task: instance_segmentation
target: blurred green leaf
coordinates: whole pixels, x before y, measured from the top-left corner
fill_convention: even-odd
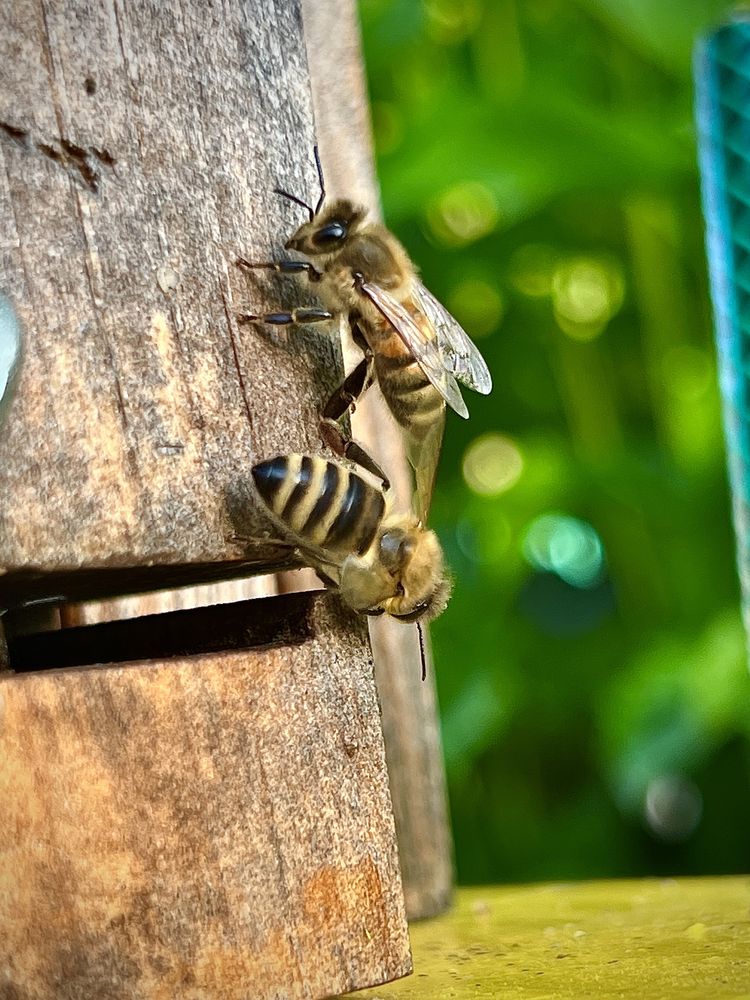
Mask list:
[[[725,6],[710,0],[674,4],[649,0],[363,0],[361,7],[385,214],[436,295],[459,313],[494,373],[495,392],[485,399],[467,393],[471,420],[449,419],[431,518],[457,580],[452,602],[432,627],[459,877],[464,881],[744,870],[750,865],[748,838],[726,833],[750,827],[750,701],[719,412],[694,145],[690,51],[695,33],[721,17]],[[522,542],[534,520],[551,512],[602,540],[605,576],[581,587],[530,564]],[[666,844],[651,825],[643,805],[651,781],[673,774],[703,800],[702,819],[683,843]],[[506,477],[495,467],[487,496],[484,478],[463,468],[468,449],[486,435],[500,435],[516,468]]]
[[[686,76],[689,70],[693,44],[698,34],[722,22],[732,5],[724,0],[682,0],[678,7],[669,0],[577,0],[581,5],[600,17],[605,28],[616,32],[625,43],[638,47],[645,57],[657,59],[663,68],[675,74],[678,78]]]

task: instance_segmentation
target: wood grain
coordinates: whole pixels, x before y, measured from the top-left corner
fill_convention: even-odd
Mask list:
[[[323,329],[286,334],[236,325],[233,312],[242,303],[271,309],[283,295],[270,278],[255,282],[233,267],[237,253],[265,260],[279,253],[281,238],[299,223],[299,209],[271,192],[278,183],[302,194],[314,190],[313,128],[306,55],[298,0],[235,3],[174,0],[127,5],[118,0],[18,1],[7,8],[0,40],[0,255],[4,284],[22,320],[26,341],[19,386],[0,439],[0,574],[17,574],[5,590],[24,589],[29,572],[47,573],[101,567],[196,566],[196,579],[208,568],[240,557],[227,537],[238,530],[257,536],[265,526],[248,506],[248,470],[254,460],[290,450],[318,450],[317,413],[341,372],[339,346]],[[284,563],[277,550],[253,549],[256,563]]]
[[[255,598],[271,596],[277,592],[276,577],[262,575],[210,584],[206,584],[166,591],[132,595],[109,601],[92,601],[64,604],[61,609],[62,625],[66,627],[94,624],[102,622],[136,618],[141,616],[237,602]],[[316,589],[322,589],[319,580]]]
[[[383,723],[408,917],[427,917],[442,912],[450,901],[452,882],[451,844],[434,679],[430,662],[427,681],[422,683],[417,629],[379,618],[370,627]],[[351,198],[366,205],[375,216],[380,215],[379,196],[373,159],[369,114],[356,9],[353,0],[302,0],[317,132],[329,196]],[[399,432],[376,387],[359,403],[352,421],[354,435],[387,471],[402,506],[410,504],[411,479]],[[362,357],[346,340],[344,347],[348,369]]]
[[[245,649],[96,668],[23,674],[0,677],[0,798],[4,836],[0,841],[0,994],[1,1000],[172,1000],[316,998],[405,975],[411,966],[374,684],[361,619],[343,615],[334,597],[281,599],[309,602],[308,636],[300,644],[259,650]]]

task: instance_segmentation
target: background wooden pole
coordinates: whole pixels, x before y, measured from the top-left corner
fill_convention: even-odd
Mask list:
[[[449,904],[452,882],[451,843],[433,671],[429,666],[427,682],[421,683],[419,643],[415,628],[382,619],[371,622],[370,629],[383,721],[387,757],[408,915],[413,919],[438,914]],[[330,197],[346,196],[366,205],[376,215],[380,215],[379,196],[374,166],[369,111],[355,3],[348,0],[302,0],[315,115],[315,127]],[[353,419],[354,436],[363,442],[389,474],[402,504],[410,502],[410,476],[399,433],[376,388],[372,389],[358,407]],[[349,366],[360,357],[345,336],[345,352]]]

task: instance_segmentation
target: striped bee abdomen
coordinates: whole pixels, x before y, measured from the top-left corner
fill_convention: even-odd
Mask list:
[[[440,417],[445,405],[442,396],[432,384],[417,361],[410,354],[393,356],[382,354],[375,354],[376,371],[379,385],[388,405],[397,421],[403,426],[416,432],[425,431]]]
[[[260,496],[273,515],[302,541],[330,551],[363,554],[373,542],[385,510],[385,500],[382,492],[340,463],[315,456],[293,454],[270,459],[254,466],[252,474]]]

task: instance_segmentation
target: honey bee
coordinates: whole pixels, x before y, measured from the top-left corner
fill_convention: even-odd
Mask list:
[[[276,456],[253,466],[252,476],[263,507],[279,531],[281,543],[297,549],[305,563],[313,568],[326,586],[337,591],[345,603],[358,613],[369,615],[386,614],[406,623],[435,618],[446,607],[452,585],[444,567],[442,549],[435,533],[424,528],[414,515],[394,512],[389,493],[373,485],[342,462],[309,455],[292,454]]]
[[[366,211],[347,200],[337,200],[325,207],[325,187],[317,146],[315,152],[321,194],[315,209],[287,191],[275,190],[307,210],[309,218],[284,245],[318,262],[321,269],[306,261],[251,262],[241,257],[236,263],[245,269],[268,268],[284,273],[306,274],[327,309],[299,309],[262,315],[240,313],[240,321],[281,325],[327,321],[343,313],[348,319],[354,340],[365,357],[331,397],[323,410],[322,437],[335,452],[360,464],[388,483],[382,471],[357,444],[346,438],[339,422],[375,380],[403,434],[407,455],[415,474],[415,510],[420,521],[426,522],[443,435],[446,403],[464,418],[469,416],[458,381],[482,394],[490,393],[493,382],[483,357],[459,324],[422,284],[404,248],[385,226],[367,220]]]

